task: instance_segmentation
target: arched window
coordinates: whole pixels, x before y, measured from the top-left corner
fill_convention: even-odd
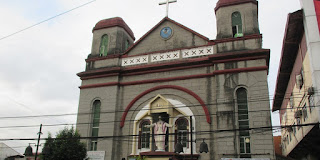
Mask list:
[[[139,132],[139,138],[138,149],[149,149],[150,147],[150,141],[151,133],[150,128],[146,127],[146,125],[150,125],[150,121],[148,120],[144,120],[140,123]]]
[[[183,117],[181,117],[177,119],[176,122],[175,141],[175,145],[180,139],[181,141],[181,143],[183,147],[188,147],[188,132],[189,124],[187,119]]]
[[[95,100],[97,101],[94,101],[92,111],[92,122],[91,135],[92,137],[96,137],[98,136],[99,128],[100,118],[101,102],[99,100]],[[97,138],[92,138],[91,141],[90,146],[90,150],[95,151],[97,150]]]
[[[243,36],[242,25],[242,21],[240,12],[233,12],[232,15],[232,27],[233,37],[241,37]]]
[[[239,128],[240,150],[240,154],[247,154],[251,153],[250,144],[250,134],[248,128],[249,130],[249,122],[248,109],[247,96],[247,92],[245,88],[240,88],[236,91],[238,110],[238,116]],[[240,155],[241,158],[249,158],[252,156],[248,155]]]
[[[108,52],[108,35],[103,35],[101,39],[100,47],[100,51],[98,52],[100,52],[100,56],[107,56]]]
[[[129,48],[130,44],[129,40],[126,40],[125,45],[125,50],[127,50]]]

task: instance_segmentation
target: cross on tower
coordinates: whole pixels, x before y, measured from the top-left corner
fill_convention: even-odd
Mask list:
[[[176,0],[166,0],[166,2],[160,2],[159,5],[164,5],[165,3],[166,7],[166,17],[168,17],[169,3],[173,3],[178,1]]]

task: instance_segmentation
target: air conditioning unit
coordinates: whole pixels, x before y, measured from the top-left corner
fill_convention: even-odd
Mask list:
[[[314,88],[315,87],[309,87],[308,90],[308,95],[314,95],[314,91],[315,93]]]
[[[294,115],[295,118],[300,118],[302,115],[302,110],[297,110]]]

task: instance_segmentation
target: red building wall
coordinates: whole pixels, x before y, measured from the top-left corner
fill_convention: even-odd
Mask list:
[[[314,0],[315,9],[317,18],[319,31],[320,31],[320,0]]]

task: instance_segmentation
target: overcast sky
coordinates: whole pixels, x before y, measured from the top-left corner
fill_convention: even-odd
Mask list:
[[[90,0],[0,0],[0,7],[0,98],[0,139],[13,138],[36,138],[40,123],[44,125],[76,122],[76,115],[56,117],[14,118],[7,119],[2,117],[76,113],[78,105],[80,80],[75,74],[85,70],[85,59],[91,50],[92,36],[92,29],[99,20],[114,17],[122,17],[134,33],[137,40],[165,17],[165,7],[157,4],[163,0],[96,0],[89,4]],[[299,0],[259,0],[259,17],[260,31],[263,35],[263,48],[271,49],[271,56],[269,74],[269,93],[271,100],[273,96],[285,27],[288,13],[301,9]],[[214,8],[218,0],[178,0],[178,2],[170,5],[169,17],[178,22],[211,39],[216,39],[216,28]],[[36,141],[2,141],[22,154],[29,143],[36,143]],[[43,126],[43,137],[47,137],[48,131],[54,135],[65,126]],[[88,4],[28,29],[26,28],[82,5],[88,3]],[[273,118],[273,125],[279,125],[279,118],[277,114]],[[25,126],[34,125],[36,127],[24,128],[11,127],[7,128],[2,128],[8,126]],[[24,31],[13,34],[24,29]]]

